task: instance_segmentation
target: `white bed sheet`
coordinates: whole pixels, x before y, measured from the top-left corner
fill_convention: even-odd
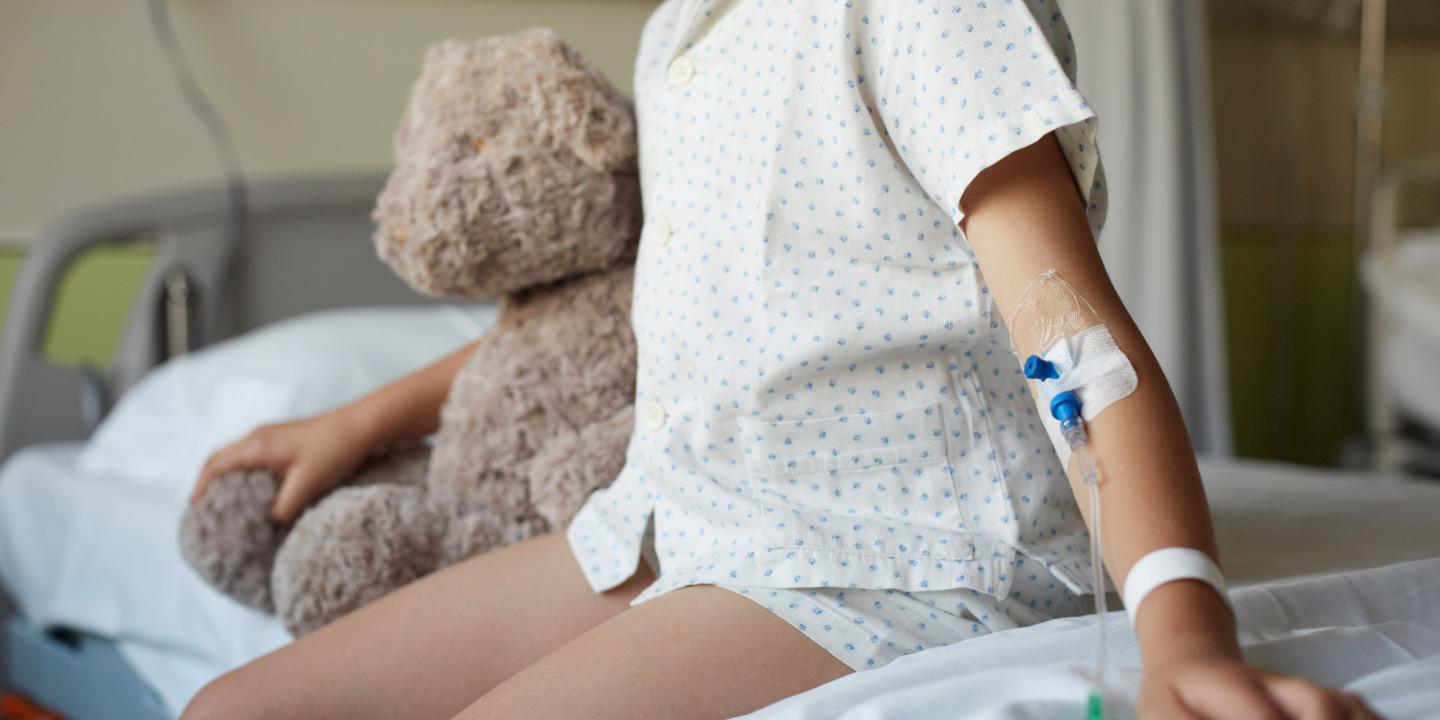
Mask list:
[[[1242,625],[1241,639],[1247,661],[1257,666],[1357,692],[1387,720],[1418,720],[1435,717],[1440,706],[1440,559],[1239,589],[1231,594]],[[1095,647],[1094,617],[1057,620],[913,654],[879,669],[854,674],[746,716],[746,720],[934,720],[1075,720],[1084,717],[1084,703],[1090,691],[1089,670]],[[1138,685],[1139,650],[1123,611],[1109,615],[1110,692],[1127,704],[1132,704]]]
[[[334,407],[426,364],[483,333],[496,321],[495,306],[345,309],[313,314],[280,323],[162,366],[131,389],[85,445],[70,443],[28,447],[13,455],[0,470],[0,577],[29,622],[36,627],[64,626],[117,640],[119,649],[172,710],[178,712],[208,680],[290,641],[277,618],[245,608],[209,587],[185,563],[179,551],[178,526],[200,467],[211,452],[260,424],[307,416]]]
[[[1255,665],[1356,691],[1388,720],[1440,717],[1440,515],[1440,483],[1409,481],[1390,476],[1253,461],[1201,462],[1227,576],[1241,622],[1246,658]],[[747,720],[932,720],[1009,720],[1082,718],[1095,644],[1094,617],[1085,616],[1014,630],[908,656],[878,670],[856,674],[746,716]],[[1132,704],[1138,685],[1139,651],[1123,610],[1109,615],[1110,691]]]
[[[164,486],[135,484],[120,478],[89,475],[79,469],[81,446],[75,443],[31,447],[15,455],[0,474],[0,572],[28,622],[37,627],[63,626],[114,639],[121,652],[175,714],[209,679],[291,641],[278,618],[249,609],[214,590],[186,565],[179,551],[178,524],[187,502],[184,493]]]

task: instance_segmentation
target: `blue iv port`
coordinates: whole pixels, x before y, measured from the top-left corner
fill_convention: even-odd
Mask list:
[[[1062,428],[1068,427],[1080,420],[1081,404],[1074,391],[1065,391],[1055,395],[1050,404],[1050,410],[1052,415],[1060,424]]]
[[[1049,379],[1056,379],[1060,376],[1055,369],[1053,363],[1049,362],[1038,356],[1032,355],[1025,362],[1023,368],[1024,373],[1027,378],[1041,381]]]

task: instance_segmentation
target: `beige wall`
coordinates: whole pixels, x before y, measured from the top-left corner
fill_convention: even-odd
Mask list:
[[[206,88],[230,124],[247,171],[254,177],[388,167],[388,141],[426,44],[444,36],[475,37],[549,24],[583,50],[627,93],[638,34],[656,0],[170,0],[177,28]],[[56,215],[77,205],[216,177],[217,165],[207,138],[183,104],[150,32],[145,0],[0,0],[0,240],[27,238]],[[1353,37],[1332,39],[1219,29],[1211,41],[1223,221],[1229,224],[1347,225],[1351,216],[1353,133],[1351,124],[1356,57]],[[1386,145],[1391,153],[1440,152],[1440,135],[1431,130],[1440,114],[1440,43],[1393,39],[1388,66],[1392,90]]]
[[[171,0],[172,17],[203,85],[229,124],[247,173],[255,177],[331,171],[382,169],[389,166],[389,141],[425,47],[435,39],[503,34],[535,25],[550,25],[589,56],[627,94],[640,28],[659,0]],[[217,163],[206,135],[184,105],[152,35],[145,0],[0,0],[0,240],[25,240],[61,212],[78,205],[217,177]]]
[[[1347,226],[1352,222],[1354,182],[1354,115],[1358,52],[1354,36],[1331,39],[1318,36],[1216,30],[1211,41],[1215,120],[1222,220],[1227,224],[1254,225],[1293,224]],[[1440,153],[1440,134],[1434,130],[1440,119],[1440,42],[1392,37],[1387,58],[1388,101],[1385,130],[1386,155],[1400,157],[1421,153]]]

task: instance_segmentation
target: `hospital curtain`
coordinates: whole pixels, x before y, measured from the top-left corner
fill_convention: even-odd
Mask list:
[[[1077,45],[1080,89],[1096,109],[1100,124],[1098,138],[1109,186],[1109,215],[1099,244],[1113,282],[1157,356],[1179,402],[1198,452],[1224,456],[1233,454],[1219,268],[1218,217],[1204,0],[1059,0]]]

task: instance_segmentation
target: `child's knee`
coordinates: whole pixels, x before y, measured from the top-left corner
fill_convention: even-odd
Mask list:
[[[262,718],[278,718],[274,714],[267,712],[257,704],[266,696],[266,690],[251,678],[253,674],[245,672],[245,667],[215,679],[204,687],[188,704],[179,720],[258,720]]]

